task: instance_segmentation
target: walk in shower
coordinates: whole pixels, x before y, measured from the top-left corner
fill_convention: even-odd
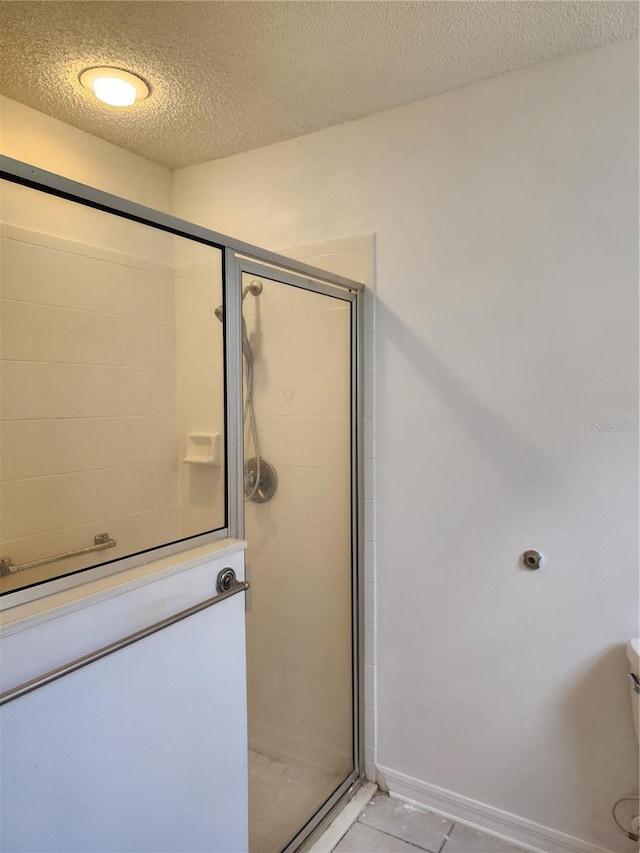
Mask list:
[[[0,601],[5,608],[228,537],[246,540],[246,576],[251,585],[246,601],[246,667],[248,728],[249,853],[296,851],[361,777],[359,571],[360,544],[358,395],[359,285],[5,158],[3,165],[2,281]]]

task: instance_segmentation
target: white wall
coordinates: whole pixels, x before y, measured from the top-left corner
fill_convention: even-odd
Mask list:
[[[574,837],[617,850],[632,849],[608,818],[611,801],[637,785],[636,751],[626,684],[624,642],[637,632],[637,435],[591,431],[590,423],[637,421],[637,42],[627,42],[548,63],[332,129],[174,173],[174,213],[272,249],[373,232],[377,234],[376,356],[378,605],[378,763],[406,776],[439,787]],[[545,565],[535,574],[518,568],[518,555],[531,546],[545,552]]]
[[[171,177],[168,169],[10,99],[0,95],[0,150],[2,154],[63,176],[165,212],[170,212]]]

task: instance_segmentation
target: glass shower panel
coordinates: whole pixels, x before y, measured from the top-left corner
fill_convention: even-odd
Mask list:
[[[245,464],[245,532],[252,583],[251,608],[247,615],[250,838],[250,852],[282,851],[354,769],[351,478],[351,302],[243,273]]]
[[[156,228],[33,189],[2,181],[0,309],[1,328],[0,399],[0,593],[6,593],[225,527],[224,390],[223,330],[214,313],[222,298],[221,250]]]

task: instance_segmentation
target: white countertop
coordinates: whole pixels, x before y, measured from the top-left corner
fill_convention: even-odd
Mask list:
[[[96,603],[125,593],[137,588],[180,573],[211,561],[231,555],[246,548],[246,541],[227,538],[190,549],[85,583],[10,608],[0,612],[0,637],[7,636]]]

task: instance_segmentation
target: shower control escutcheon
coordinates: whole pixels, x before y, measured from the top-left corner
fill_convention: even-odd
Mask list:
[[[222,569],[218,574],[216,581],[216,589],[218,593],[222,593],[227,592],[235,586],[237,582],[237,578],[235,572],[232,568],[228,567]]]
[[[533,549],[531,549],[524,552],[521,556],[522,563],[524,567],[530,570],[536,570],[540,568],[543,558],[541,553]]]

